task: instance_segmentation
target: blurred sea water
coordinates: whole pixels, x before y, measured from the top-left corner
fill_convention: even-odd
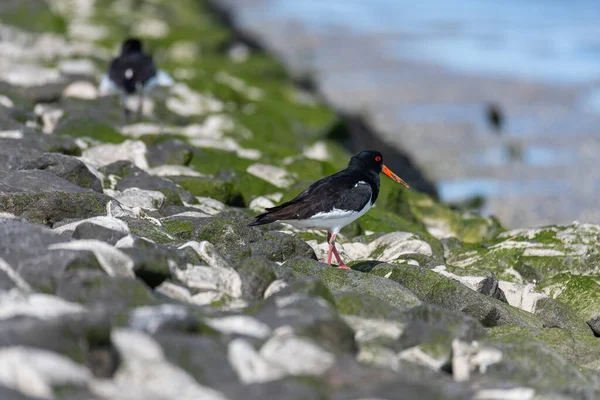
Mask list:
[[[326,96],[337,106],[367,115],[388,141],[408,151],[423,170],[436,182],[443,201],[462,201],[474,196],[484,196],[487,202],[482,212],[495,214],[508,226],[538,225],[576,221],[600,222],[600,99],[600,0],[499,0],[494,2],[477,0],[250,0],[224,0],[233,7],[241,24],[259,35],[293,68],[312,71]],[[493,103],[499,105],[506,119],[500,135],[491,128],[485,116],[486,106]]]

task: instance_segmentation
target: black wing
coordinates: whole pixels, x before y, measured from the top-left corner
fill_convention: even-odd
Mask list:
[[[139,85],[144,85],[156,75],[157,71],[152,57],[148,55],[139,53],[129,54],[118,57],[112,60],[109,71],[109,78],[120,88],[130,94],[135,92]]]
[[[278,206],[266,209],[265,213],[257,216],[250,226],[266,224],[279,220],[307,219],[320,212],[327,212],[333,209],[352,210],[358,211],[363,209],[366,204],[371,201],[373,192],[370,185],[356,176],[349,174],[345,171],[341,171],[335,174],[315,182],[293,199]]]

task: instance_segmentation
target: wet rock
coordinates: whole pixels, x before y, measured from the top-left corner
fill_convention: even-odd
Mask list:
[[[242,281],[242,298],[249,300],[257,300],[262,299],[267,288],[276,278],[275,267],[273,262],[264,257],[254,256],[237,263],[234,268],[240,276]]]
[[[45,170],[74,184],[83,188],[91,189],[102,194],[102,185],[100,179],[90,171],[86,165],[81,161],[73,157],[57,153],[46,153],[35,160],[25,162],[20,169],[23,170]]]
[[[50,225],[67,218],[86,218],[106,214],[106,206],[110,198],[99,193],[79,187],[47,171],[33,170],[32,171],[0,172],[0,210],[20,216],[30,221]]]
[[[149,166],[153,167],[165,165],[181,165],[185,166],[189,165],[194,156],[195,150],[188,144],[180,140],[174,139],[167,139],[167,140],[152,144],[147,146],[147,158]]]
[[[478,292],[496,299],[508,304],[505,294],[499,286],[499,282],[495,275],[491,272],[490,276],[481,281],[478,285]]]

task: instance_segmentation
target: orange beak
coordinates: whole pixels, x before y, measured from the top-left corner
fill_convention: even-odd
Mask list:
[[[382,170],[383,173],[390,178],[395,181],[401,184],[407,188],[409,188],[408,184],[403,180],[399,177],[387,167],[388,166],[383,165]]]

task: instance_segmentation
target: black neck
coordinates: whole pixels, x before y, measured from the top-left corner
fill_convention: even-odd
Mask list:
[[[370,185],[372,190],[372,197],[371,201],[373,205],[378,197],[380,184],[380,180],[379,171],[375,171],[371,169],[366,168],[360,160],[351,159],[347,169],[350,173],[359,177],[359,179],[364,181]]]

